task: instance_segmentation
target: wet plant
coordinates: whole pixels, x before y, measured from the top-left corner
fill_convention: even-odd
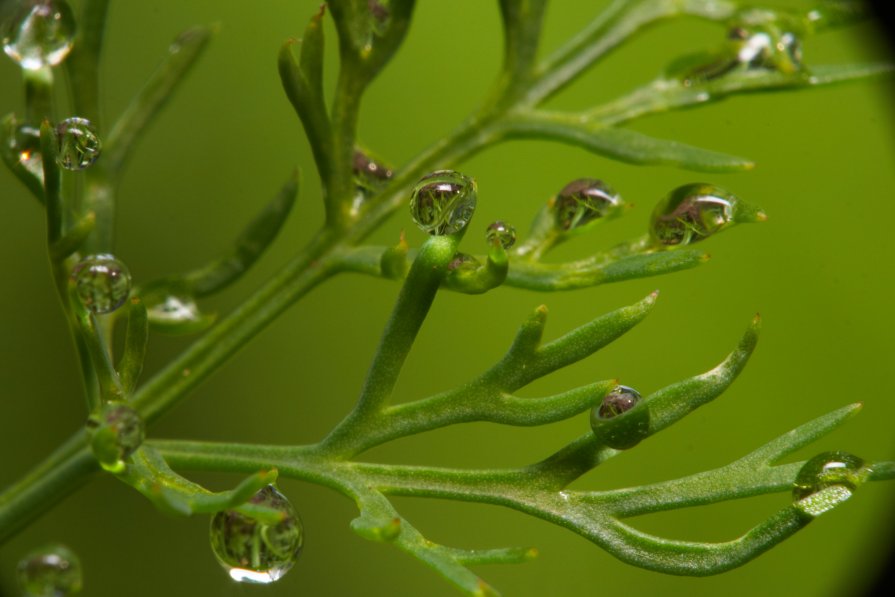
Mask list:
[[[698,180],[711,180],[711,173],[750,170],[750,160],[641,134],[623,126],[645,115],[703,105],[745,92],[801,90],[889,73],[890,64],[819,66],[802,57],[800,39],[859,19],[851,2],[824,1],[804,11],[766,9],[731,0],[617,0],[551,55],[538,53],[547,0],[498,0],[504,32],[504,61],[495,84],[479,108],[446,137],[401,166],[374,154],[356,139],[363,93],[398,51],[411,23],[414,0],[348,0],[328,2],[312,15],[299,40],[286,41],[277,57],[282,86],[309,138],[326,216],[318,234],[242,305],[217,319],[202,302],[244,276],[274,241],[295,203],[300,178],[294,174],[220,258],[188,271],[146,281],[115,256],[113,239],[116,193],[126,164],[142,134],[204,52],[214,31],[206,27],[191,28],[175,41],[160,66],[108,130],[99,129],[99,67],[109,0],[84,0],[77,13],[63,0],[25,0],[2,29],[4,51],[22,67],[27,111],[3,119],[2,161],[45,208],[48,254],[83,376],[87,423],[25,477],[0,493],[0,540],[6,541],[93,475],[112,474],[170,515],[209,515],[211,551],[236,582],[271,583],[285,575],[306,548],[298,495],[293,502],[274,486],[279,475],[322,485],[352,499],[360,512],[349,524],[359,536],[396,547],[429,566],[467,595],[497,594],[470,565],[525,562],[537,553],[529,546],[467,549],[433,543],[396,509],[392,496],[428,497],[503,506],[573,531],[626,563],[667,574],[710,575],[740,567],[848,499],[867,481],[895,478],[895,463],[865,460],[844,452],[826,452],[805,462],[780,463],[782,459],[833,430],[861,410],[858,402],[803,423],[726,466],[663,482],[615,490],[572,490],[569,485],[599,465],[632,449],[722,394],[742,371],[758,341],[759,319],[754,319],[730,354],[712,369],[645,395],[610,378],[537,399],[518,395],[523,388],[602,349],[641,322],[657,303],[657,292],[545,342],[546,307],[534,308],[496,362],[444,392],[396,404],[392,399],[399,375],[439,292],[484,293],[504,285],[538,291],[572,290],[677,272],[706,262],[703,246],[731,227],[768,218],[759,206],[708,181],[681,185],[655,204],[649,228],[631,240],[571,261],[548,261],[552,249],[574,237],[589,235],[625,215],[628,198],[603,179],[556,180],[556,195],[543,200],[527,233],[502,220],[483,226],[474,220],[476,205],[489,199],[463,170],[464,159],[507,139],[536,138],[576,145],[597,155],[638,165],[669,165],[701,173]],[[395,280],[397,297],[356,402],[333,430],[314,444],[281,446],[160,439],[151,426],[260,331],[321,283],[346,272]],[[575,417],[582,419],[581,433],[528,465],[501,469],[453,469],[367,461],[364,453],[391,441],[471,421],[525,427],[544,425]],[[656,21],[695,16],[718,25],[719,35],[702,55],[683,57],[656,79],[609,102],[575,113],[545,107],[546,101]],[[626,521],[641,515],[776,492],[790,493],[793,501],[732,542],[710,543],[665,538],[638,531]],[[27,556],[20,567],[25,591],[76,592],[81,583],[79,563],[64,547]],[[198,336],[182,354],[148,379],[140,378],[152,337],[158,332]],[[366,239],[394,214],[429,235],[417,248],[402,236],[391,246],[370,245]],[[213,492],[183,476],[182,471],[220,471],[248,475],[230,491]],[[324,86],[324,20],[331,20],[338,35],[338,78],[333,90]],[[59,106],[54,88],[63,68],[72,82],[71,105]]]

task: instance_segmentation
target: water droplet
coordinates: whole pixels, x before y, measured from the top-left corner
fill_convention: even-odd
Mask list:
[[[13,13],[3,29],[2,40],[4,51],[25,70],[36,70],[48,66],[58,65],[68,54],[71,49],[75,31],[75,17],[67,2],[60,0],[29,0],[22,3],[18,10]]]
[[[792,496],[797,508],[804,513],[812,517],[818,516],[850,498],[854,492],[869,476],[870,470],[861,458],[842,451],[821,453],[807,461],[800,470],[793,485]]]
[[[729,37],[733,46],[737,62],[749,69],[758,69],[775,70],[788,74],[792,74],[801,68],[802,56],[800,39],[792,32],[780,30],[776,25],[770,24],[764,27],[752,29],[737,27],[732,30]]]
[[[80,592],[82,585],[82,571],[79,559],[75,553],[65,546],[58,544],[54,544],[32,551],[18,563],[17,574],[19,583],[27,597],[62,597]]]
[[[684,245],[700,241],[733,223],[734,219],[734,211],[737,199],[734,195],[714,185],[703,183],[696,183],[679,187],[670,192],[664,199],[659,202],[652,213],[650,230],[652,238],[658,243],[664,245]]]
[[[125,468],[125,460],[139,448],[145,438],[145,428],[141,416],[130,406],[122,402],[110,402],[103,405],[100,412],[92,414],[89,418],[86,426],[93,452],[101,466],[108,471],[116,473],[122,472]]]
[[[378,193],[393,176],[393,169],[377,158],[373,158],[370,154],[359,149],[354,150],[352,167],[356,188],[356,192],[352,201],[351,212],[354,216],[358,215],[364,204],[368,199]]]
[[[92,165],[100,155],[101,149],[101,143],[95,129],[89,120],[77,117],[72,117],[64,120],[56,126],[57,146],[57,161],[61,167],[72,171],[82,170]]]
[[[215,556],[233,580],[240,582],[266,584],[277,581],[289,571],[295,563],[301,551],[303,542],[303,530],[301,521],[295,509],[285,496],[272,485],[268,485],[249,500],[249,503],[273,509],[281,514],[281,519],[275,524],[267,524],[234,510],[221,511],[214,515],[211,522],[210,536],[211,546]]]
[[[26,125],[18,125],[11,131],[11,135],[7,140],[7,145],[13,155],[17,157],[18,163],[37,179],[43,182],[43,163],[42,156],[40,152],[40,133],[38,129],[34,127]]]
[[[595,434],[605,445],[617,449],[627,449],[633,447],[649,434],[649,409],[638,391],[628,386],[618,385],[605,395],[600,403],[594,406],[591,412],[591,426]]]
[[[557,195],[553,201],[552,206],[554,213],[556,226],[564,231],[582,228],[592,221],[612,215],[621,205],[621,198],[610,186],[601,180],[582,178],[568,183]]]
[[[458,172],[450,170],[440,170],[423,177],[412,190],[410,206],[412,219],[421,230],[433,235],[444,235],[453,234],[462,230],[467,226],[475,210],[477,197],[475,182],[470,178]]]
[[[457,252],[447,267],[447,271],[454,271],[475,270],[481,267],[481,263],[473,256],[465,253]]]
[[[499,245],[506,249],[512,248],[516,241],[516,231],[513,226],[502,221],[495,221],[486,228],[486,239],[488,243],[495,246]]]
[[[101,314],[112,312],[124,304],[129,295],[131,282],[130,275],[125,265],[109,253],[86,256],[72,270],[71,278],[76,286],[76,291],[84,307],[94,313]]]

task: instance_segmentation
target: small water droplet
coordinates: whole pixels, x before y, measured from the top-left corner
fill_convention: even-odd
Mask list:
[[[554,213],[556,226],[563,231],[568,231],[584,227],[592,221],[612,215],[621,205],[621,198],[609,185],[601,180],[595,179],[581,178],[568,183],[557,195],[553,201],[552,206]]]
[[[272,485],[268,485],[249,500],[250,504],[260,505],[278,511],[281,515],[281,520],[275,524],[265,524],[235,510],[220,511],[211,520],[210,535],[211,547],[217,559],[234,581],[247,583],[266,584],[277,581],[291,569],[301,552],[303,541],[303,527],[297,512],[287,498]]]
[[[807,461],[800,470],[793,485],[792,496],[796,506],[804,513],[812,517],[818,516],[850,498],[853,493],[869,477],[870,469],[861,458],[842,451],[834,451],[821,453]]]
[[[62,597],[79,593],[82,586],[82,571],[80,561],[76,554],[64,545],[54,544],[30,552],[26,557],[19,561],[17,568],[17,573],[19,584],[27,597]]]
[[[29,0],[24,2],[12,15],[3,28],[2,42],[5,53],[26,70],[37,70],[47,66],[57,66],[68,54],[71,49],[75,32],[75,20],[74,15],[68,3],[62,0]]]
[[[92,414],[88,419],[86,426],[93,452],[101,466],[108,471],[116,473],[122,472],[125,468],[125,460],[139,448],[145,438],[145,429],[143,421],[139,414],[128,404],[121,402],[110,402],[103,405],[100,412]]]
[[[453,234],[462,230],[467,226],[475,210],[477,197],[475,182],[470,178],[458,172],[450,170],[440,170],[423,177],[412,190],[410,208],[412,219],[421,230],[433,235],[444,235]]]
[[[628,386],[618,385],[603,397],[601,402],[593,407],[591,414],[591,426],[594,433],[605,445],[617,449],[627,449],[633,447],[649,434],[649,410],[638,391]]]
[[[40,134],[37,128],[27,125],[17,125],[12,131],[12,133],[7,140],[7,145],[11,151],[11,153],[17,157],[18,163],[37,179],[43,182],[43,163],[42,156],[40,152]]]
[[[393,169],[380,160],[373,157],[368,153],[359,149],[354,149],[352,169],[356,188],[355,196],[352,201],[351,214],[357,216],[369,198],[377,194],[393,176]]]
[[[516,231],[513,226],[502,221],[495,221],[486,228],[486,239],[488,243],[495,246],[499,245],[506,249],[512,248],[516,241]]]
[[[126,302],[130,291],[131,281],[130,275],[125,265],[109,253],[86,256],[72,270],[71,279],[76,286],[76,291],[84,307],[94,313],[103,314],[116,310]]]
[[[481,267],[481,263],[474,256],[464,253],[457,252],[447,267],[448,271],[454,271],[475,270]]]
[[[695,183],[676,188],[657,204],[651,216],[650,232],[653,240],[662,245],[687,245],[702,240],[733,223],[734,211],[737,199],[734,195],[714,185],[703,183]]]
[[[72,117],[64,120],[57,125],[55,131],[57,139],[57,161],[64,169],[76,171],[84,169],[92,165],[97,159],[101,152],[101,143],[95,129],[89,120],[77,117]]]

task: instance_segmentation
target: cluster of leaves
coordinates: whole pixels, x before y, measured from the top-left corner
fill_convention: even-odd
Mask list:
[[[136,142],[206,48],[213,30],[200,27],[185,32],[105,136],[105,150],[76,197],[63,196],[50,124],[41,126],[42,173],[24,168],[12,142],[2,144],[4,162],[46,208],[49,256],[81,360],[88,410],[96,416],[109,403],[125,402],[150,425],[227,360],[237,349],[318,284],[339,273],[358,272],[403,282],[355,408],[320,443],[304,446],[271,446],[148,439],[111,472],[167,512],[185,515],[233,509],[262,520],[272,513],[247,501],[279,474],[327,486],[353,499],[361,513],[350,525],[361,537],[392,544],[427,564],[468,595],[496,594],[468,565],[523,562],[536,553],[530,547],[465,550],[432,543],[394,508],[389,496],[431,497],[502,505],[572,530],[627,563],[672,574],[707,575],[738,567],[801,529],[819,512],[794,503],[731,542],[700,543],[661,538],[635,530],[624,521],[637,515],[789,490],[804,463],[777,464],[782,458],[834,429],[861,409],[859,404],[847,406],[796,428],[725,467],[661,483],[611,491],[568,490],[570,483],[606,460],[621,455],[610,426],[586,432],[526,467],[495,470],[462,470],[362,462],[359,455],[388,441],[474,420],[514,426],[546,425],[596,408],[617,383],[610,379],[541,398],[521,398],[515,392],[536,380],[591,355],[632,328],[650,312],[656,295],[598,318],[548,343],[542,342],[547,310],[540,306],[521,327],[503,358],[477,377],[446,392],[395,405],[389,403],[402,367],[439,289],[479,294],[502,284],[538,290],[567,290],[679,271],[705,262],[705,252],[687,246],[667,249],[646,236],[568,263],[541,259],[563,239],[592,229],[556,230],[553,199],[537,214],[529,237],[514,251],[496,243],[470,267],[456,268],[463,231],[434,235],[414,251],[403,238],[392,248],[363,244],[364,239],[407,202],[410,187],[425,173],[454,165],[486,147],[514,138],[539,138],[575,145],[602,156],[636,164],[664,164],[707,173],[749,170],[748,160],[637,133],[621,125],[648,114],[701,105],[739,93],[827,85],[891,71],[890,65],[804,66],[782,40],[784,34],[797,38],[856,19],[851,4],[828,0],[806,13],[749,8],[734,0],[617,0],[556,52],[539,59],[538,46],[547,0],[499,0],[505,35],[504,62],[496,84],[480,108],[451,134],[400,168],[391,169],[366,155],[356,145],[358,117],[364,92],[397,51],[410,25],[414,0],[348,0],[328,3],[312,16],[300,41],[287,41],[278,58],[284,91],[304,126],[320,178],[326,217],[318,234],[282,270],[231,313],[219,319],[201,310],[200,300],[227,287],[252,266],[278,234],[299,188],[294,174],[227,252],[212,263],[155,281],[140,281],[126,307],[105,318],[88,311],[71,291],[70,273],[83,255],[111,252],[115,191]],[[744,45],[729,40],[715,50],[677,62],[655,80],[608,103],[577,113],[547,110],[543,103],[620,45],[657,21],[693,15],[745,36],[771,40],[766,50],[743,57]],[[0,540],[6,540],[99,469],[86,431],[79,431],[27,476],[0,495]],[[742,370],[757,342],[757,318],[734,350],[714,369],[671,385],[643,398],[648,423],[636,427],[637,440],[648,438],[720,395]],[[98,116],[99,65],[108,0],[84,0],[75,47],[64,65],[73,83],[73,110],[88,119]],[[151,330],[182,334],[205,332],[181,355],[144,383],[138,383]],[[27,124],[38,125],[51,116],[52,72],[26,73]],[[171,469],[245,472],[249,477],[231,491],[212,493]],[[331,17],[338,33],[339,75],[329,103],[325,97],[323,20]],[[123,317],[127,327],[120,359],[113,358],[113,327]],[[876,463],[869,479],[895,478],[895,463]],[[12,140],[19,121],[9,115],[3,128]]]

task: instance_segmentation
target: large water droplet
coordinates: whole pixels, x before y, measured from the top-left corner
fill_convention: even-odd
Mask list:
[[[552,207],[554,212],[556,226],[563,231],[568,231],[584,227],[592,221],[612,215],[621,205],[621,198],[609,185],[601,180],[595,179],[581,178],[568,183],[557,195],[553,201]]]
[[[432,235],[442,235],[453,234],[462,230],[467,226],[475,210],[477,197],[475,182],[470,178],[458,172],[450,170],[440,170],[423,177],[412,190],[410,209],[412,218],[419,228]]]
[[[95,129],[89,120],[77,117],[72,117],[64,120],[57,125],[55,131],[57,139],[57,161],[64,169],[76,171],[84,169],[92,165],[97,159],[101,152],[101,143]]]
[[[131,280],[129,272],[123,263],[110,254],[99,254],[88,256],[81,260],[72,270],[71,278],[75,285],[77,294],[85,308],[97,314],[105,314],[115,310],[125,303],[130,292]]]
[[[650,233],[655,242],[664,245],[684,245],[700,241],[733,223],[734,211],[737,199],[734,195],[714,185],[703,183],[696,183],[679,187],[671,192],[657,204],[652,214]]]
[[[72,10],[64,0],[29,0],[22,3],[3,28],[2,39],[4,51],[24,69],[35,70],[48,66],[55,66],[65,58],[71,49],[75,31],[75,20]]]
[[[499,245],[506,249],[512,248],[516,241],[516,231],[513,226],[502,221],[495,221],[486,228],[486,239],[488,243],[495,246]]]
[[[139,448],[145,438],[145,429],[143,421],[139,414],[129,405],[122,402],[110,402],[102,406],[100,412],[92,414],[89,418],[86,426],[93,452],[101,466],[108,471],[116,473],[122,472],[125,468],[125,460]]]
[[[301,521],[295,509],[285,496],[272,485],[268,485],[251,498],[249,503],[264,506],[280,513],[282,518],[275,524],[267,524],[234,510],[220,511],[211,520],[210,541],[214,554],[233,580],[240,582],[267,584],[278,580],[292,568],[301,552],[303,541],[303,530]]]
[[[79,559],[74,552],[62,545],[54,544],[32,551],[18,563],[17,570],[18,581],[26,597],[62,597],[75,594],[81,591],[82,583],[82,571]]]
[[[800,470],[793,485],[792,496],[797,508],[808,516],[815,517],[829,510],[850,498],[855,490],[866,481],[870,473],[870,469],[861,458],[842,451],[834,451],[820,454],[807,461]]]
[[[591,427],[598,439],[608,446],[617,449],[627,449],[633,447],[649,434],[649,410],[638,391],[628,386],[618,385],[605,395],[600,403],[594,406],[591,412]]]

